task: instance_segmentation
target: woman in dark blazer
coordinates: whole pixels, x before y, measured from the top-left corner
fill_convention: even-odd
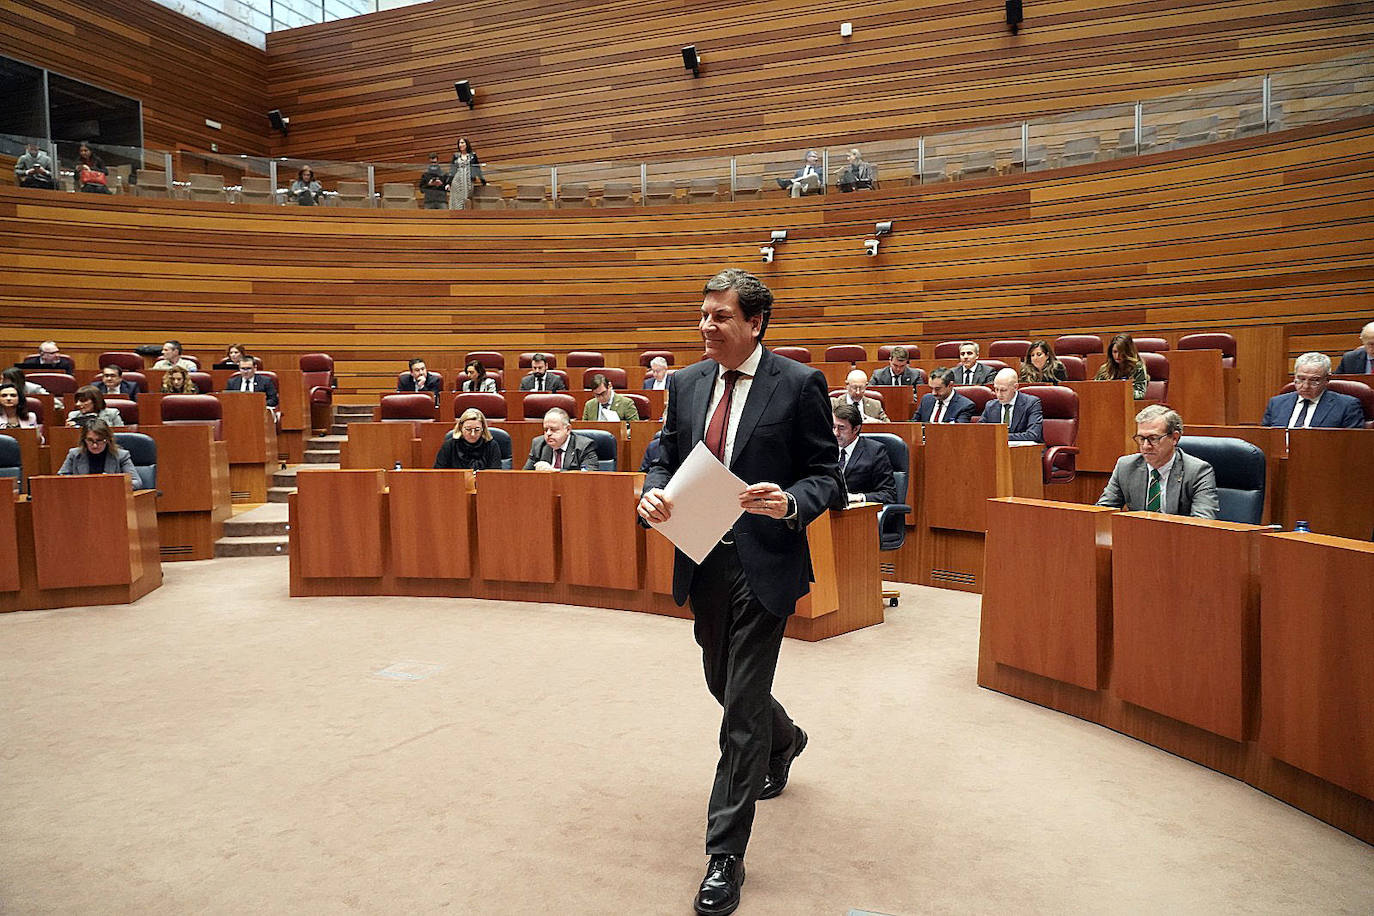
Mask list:
[[[119,448],[110,427],[101,420],[93,420],[83,429],[81,445],[70,449],[58,473],[62,475],[96,474],[101,473],[122,473],[129,477],[132,488],[138,488],[140,482],[137,471],[127,450]]]
[[[1049,342],[1045,340],[1036,340],[1030,346],[1019,371],[1019,383],[1030,385],[1057,385],[1067,380],[1067,373],[1063,364],[1057,359]]]

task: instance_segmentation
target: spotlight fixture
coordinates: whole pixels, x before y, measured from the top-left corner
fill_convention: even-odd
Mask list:
[[[268,111],[267,116],[272,128],[286,134],[288,133],[290,120],[289,117],[284,116],[278,108]]]
[[[471,111],[474,107],[474,93],[469,80],[462,80],[454,83],[454,88],[459,100],[467,105]]]
[[[695,45],[691,45],[681,48],[681,52],[684,68],[689,69],[693,72],[694,77],[699,77],[700,73],[700,66],[703,59],[698,53]]]
[[[884,221],[875,224],[875,235],[880,237],[892,234],[893,226],[893,221]]]

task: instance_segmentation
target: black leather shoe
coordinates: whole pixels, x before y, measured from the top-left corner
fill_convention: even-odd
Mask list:
[[[724,916],[734,912],[740,903],[741,887],[745,879],[745,873],[742,856],[731,854],[711,855],[706,873],[694,902],[695,912],[704,916]]]
[[[790,749],[784,756],[770,761],[769,771],[765,778],[763,787],[758,797],[759,801],[776,797],[782,793],[787,784],[791,763],[800,755],[807,745],[808,735],[798,726]]]

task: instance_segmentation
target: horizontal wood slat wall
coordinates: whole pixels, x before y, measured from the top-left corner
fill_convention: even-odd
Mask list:
[[[683,4],[630,0],[591,2],[504,0],[480,4],[444,0],[271,35],[269,41],[271,102],[293,118],[290,138],[274,138],[274,153],[346,160],[419,161],[431,149],[451,149],[458,135],[468,136],[488,161],[570,161],[701,156],[905,137],[962,125],[997,123],[1183,91],[1194,85],[1261,73],[1367,48],[1374,35],[1374,4],[1302,0],[1052,0],[1028,4],[1021,34],[1010,35],[1000,0],[863,0],[843,5],[811,0],[780,6],[770,0],[704,0]],[[705,61],[698,79],[682,68],[678,49],[694,43]],[[454,97],[453,82],[468,78],[477,90],[477,108],[471,112]],[[853,38],[838,36],[841,20],[854,22]]]
[[[0,53],[143,101],[144,147],[167,150],[182,147],[207,150],[216,142],[224,152],[262,154],[266,144],[267,57],[264,52],[149,0],[114,0],[84,4],[76,0],[28,0],[0,5]],[[205,126],[206,118],[223,123],[220,131]]]
[[[1182,331],[1225,328],[1241,336],[1241,385],[1251,415],[1281,379],[1288,329],[1353,342],[1370,314],[1374,259],[1374,116],[1280,134],[1059,171],[865,195],[622,211],[322,211],[0,190],[0,346],[17,355],[53,335],[67,352],[90,353],[177,337],[202,358],[240,340],[259,353],[331,352],[348,388],[355,369],[376,391],[388,386],[405,357],[424,354],[435,366],[452,367],[466,350],[601,349],[611,365],[633,366],[644,348],[697,352],[696,314],[703,280],[725,264],[754,268],[775,290],[779,299],[769,342],[810,345],[817,356],[832,343],[933,342],[1128,330],[1176,337]],[[877,258],[865,257],[861,243],[879,219],[896,221]],[[756,250],[772,228],[790,231],[773,264],[760,264]]]

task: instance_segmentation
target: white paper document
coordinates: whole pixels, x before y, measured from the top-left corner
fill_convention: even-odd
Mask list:
[[[719,461],[703,442],[699,443],[682,463],[664,490],[673,510],[668,521],[650,524],[694,561],[701,563],[743,511],[739,503],[739,496],[748,486]]]

